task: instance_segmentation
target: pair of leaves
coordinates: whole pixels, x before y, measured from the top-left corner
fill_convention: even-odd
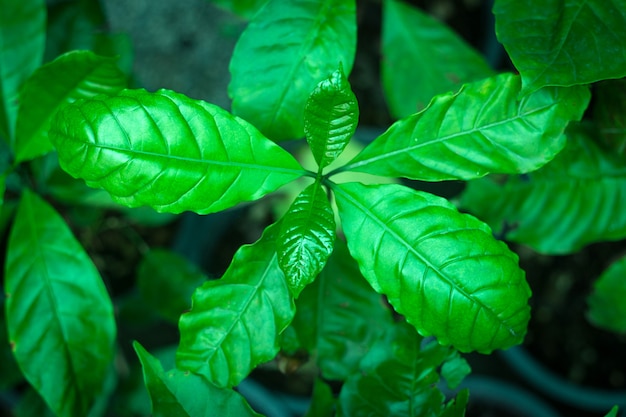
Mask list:
[[[22,84],[40,65],[43,57],[45,45],[45,34],[46,6],[44,0],[1,0],[0,5],[0,54],[0,137],[9,143],[13,142],[18,105],[17,96]]]
[[[590,137],[590,127],[581,124],[568,130],[569,144],[550,164],[537,171],[521,177],[509,177],[502,185],[490,178],[470,182],[461,198],[460,205],[488,223],[506,239],[526,244],[543,254],[561,254],[572,253],[592,242],[620,239],[626,237],[626,218],[622,209],[626,196],[626,169],[621,158],[612,151],[602,150]]]
[[[218,388],[202,377],[194,374],[176,369],[165,372],[160,362],[146,351],[139,343],[135,342],[133,346],[141,362],[143,370],[145,383],[152,401],[152,414],[156,417],[214,417],[233,416],[252,417],[260,415],[251,410],[245,399],[236,392],[230,389]]]
[[[589,90],[584,87],[566,88],[546,88],[519,99],[521,81],[519,77],[511,74],[501,74],[490,78],[465,85],[458,93],[437,96],[425,110],[395,123],[351,161],[339,170],[366,172],[372,174],[428,181],[435,181],[457,179],[465,180],[482,177],[490,173],[523,173],[537,169],[552,159],[565,145],[563,133],[570,120],[580,120],[590,98]]]
[[[396,0],[384,0],[383,5],[382,42],[383,58],[381,68],[382,83],[391,114],[398,119],[406,117],[423,109],[434,96],[451,91],[456,91],[464,84],[494,75],[483,57],[447,26],[424,13],[417,8]]]
[[[496,0],[493,9],[496,19],[496,31],[498,39],[505,47],[513,63],[520,73],[523,81],[523,94],[527,94],[546,86],[568,86],[592,83],[604,79],[626,77],[626,2],[621,0],[527,0],[522,2],[515,0]]]
[[[112,305],[105,287],[95,267],[62,219],[50,206],[30,191],[24,191],[10,235],[7,255],[5,276],[6,308],[8,332],[14,355],[26,378],[57,416],[86,415],[92,401],[101,390],[104,379],[113,356],[116,331]]]
[[[230,62],[231,80],[229,87],[229,95],[233,99],[232,108],[233,113],[249,121],[268,137],[274,140],[296,139],[303,136],[303,113],[307,98],[318,82],[325,78],[342,62],[346,72],[350,73],[356,49],[356,8],[354,0],[325,0],[319,1],[297,0],[286,3],[279,0],[270,0],[254,17],[239,39]]]
[[[434,335],[444,345],[450,344],[464,352],[476,350],[487,354],[496,348],[506,348],[522,342],[530,316],[527,302],[530,292],[517,258],[503,243],[495,240],[489,227],[473,217],[460,213],[445,199],[397,185],[377,185],[367,186],[356,183],[334,184],[332,189],[335,196],[350,252],[358,262],[362,273],[376,291],[385,294],[396,311],[401,314],[424,336]]]
[[[193,293],[191,311],[182,315],[179,322],[181,338],[176,358],[177,367],[202,375],[218,387],[232,387],[242,381],[258,364],[272,359],[278,351],[278,336],[291,321],[295,313],[294,304],[283,274],[278,264],[276,252],[276,236],[279,228],[275,225],[266,229],[261,239],[254,244],[242,246],[236,253],[229,268],[221,279],[207,282]]]

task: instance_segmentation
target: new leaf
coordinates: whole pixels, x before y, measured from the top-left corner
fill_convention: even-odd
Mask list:
[[[242,246],[234,256],[230,266],[221,279],[207,282],[196,290],[192,298],[192,310],[181,316],[179,323],[181,338],[176,357],[177,367],[203,375],[214,384],[220,387],[231,387],[240,383],[258,364],[271,360],[279,350],[278,336],[292,320],[295,310],[292,298],[277,260],[276,249],[277,226],[270,226],[255,244]]]
[[[152,401],[152,415],[156,417],[226,417],[234,416],[249,417],[260,416],[251,409],[243,397],[238,393],[230,389],[217,388],[200,376],[176,369],[165,372],[160,362],[146,351],[138,342],[134,342],[133,346],[141,362],[145,383]]]
[[[317,182],[307,187],[295,200],[281,222],[281,231],[277,243],[278,262],[285,275],[289,287],[294,297],[298,297],[303,288],[314,280],[323,268],[332,252],[334,247],[336,226],[332,209],[322,186]]]
[[[111,301],[97,270],[60,216],[46,203],[30,191],[24,191],[11,233],[7,255],[5,290],[7,295],[6,306],[8,330],[15,357],[26,378],[57,416],[73,416],[86,415],[95,397],[100,393],[105,376],[113,356],[116,330]]]
[[[177,213],[187,210],[203,214],[224,210],[241,202],[254,200],[301,176],[303,172],[296,160],[288,153],[258,132],[252,125],[218,107],[202,101],[190,99],[181,94],[166,90],[150,93],[143,90],[124,90],[116,96],[77,101],[61,109],[55,116],[49,135],[58,152],[61,166],[72,176],[84,179],[89,186],[106,189],[117,202],[132,207],[147,205],[157,210]]]
[[[324,0],[320,1],[298,0],[287,2],[280,0],[270,0],[255,16],[241,36],[234,50],[230,65],[232,78],[228,90],[233,101],[232,106],[233,113],[251,122],[263,133],[273,140],[295,139],[303,136],[303,113],[307,98],[318,82],[324,79],[342,62],[348,74],[351,70],[356,48],[356,8],[354,0]]]
[[[377,292],[385,294],[397,312],[403,315],[424,336],[433,335],[444,345],[450,344],[464,352],[476,350],[487,354],[495,349],[503,349],[522,342],[530,315],[528,303],[530,290],[518,265],[518,258],[501,242],[494,239],[488,226],[469,215],[461,214],[445,199],[397,185],[381,185],[367,186],[356,183],[332,185],[350,252],[356,258],[363,274]]]
[[[497,76],[465,85],[458,93],[438,96],[422,112],[398,121],[340,170],[345,171],[359,171],[379,175],[429,181],[478,178],[491,173],[524,173],[537,169],[552,159],[565,145],[564,130],[570,121],[580,119],[591,97],[586,87],[562,88],[546,88],[518,100],[521,84],[519,76],[503,74]]]

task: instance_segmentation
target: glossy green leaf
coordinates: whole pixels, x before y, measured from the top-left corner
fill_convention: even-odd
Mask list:
[[[332,163],[343,151],[354,134],[358,123],[359,112],[357,100],[343,71],[342,66],[329,77],[320,83],[311,94],[305,106],[304,115],[304,130],[306,138],[320,170]]]
[[[311,403],[310,407],[304,417],[335,417],[335,400],[330,386],[320,379],[316,379],[314,383]]]
[[[384,304],[380,295],[375,292],[359,272],[358,266],[348,251],[346,244],[342,240],[337,240],[335,250],[324,269],[314,283],[304,289],[296,304],[296,313],[292,325],[303,347],[314,356],[324,378],[331,380],[344,380],[357,369],[358,363],[367,352],[371,345],[392,322],[390,311]]]
[[[626,0],[496,0],[493,9],[496,19],[496,31],[498,39],[504,46],[523,80],[523,94],[527,94],[545,86],[568,86],[586,84],[609,78],[618,78],[626,76]]]
[[[353,374],[345,383],[339,396],[340,416],[350,417],[377,416],[411,417],[416,416],[463,416],[467,397],[464,393],[459,395],[456,402],[452,400],[446,403],[446,397],[436,386],[440,378],[437,369],[448,361],[458,357],[458,353],[451,349],[443,347],[432,341],[422,346],[422,338],[408,325],[401,323],[391,328],[392,336],[379,342],[365,357],[361,363],[361,371]]]
[[[392,116],[398,119],[403,118],[422,110],[434,96],[451,91],[457,91],[463,84],[492,76],[493,72],[489,67],[484,58],[453,31],[443,23],[424,13],[417,8],[398,0],[384,0],[383,5],[382,48],[383,58],[381,64],[381,74],[385,96]]]
[[[5,291],[7,295],[6,308],[9,338],[12,344],[14,355],[26,378],[57,416],[73,416],[86,415],[93,399],[100,393],[109,365],[113,358],[116,331],[112,305],[105,287],[95,267],[60,216],[46,203],[30,191],[24,191],[11,233],[7,253]]]
[[[285,275],[290,290],[294,297],[298,297],[303,288],[312,282],[324,267],[334,248],[336,226],[333,211],[325,191],[321,185],[316,182],[302,191],[295,200],[281,221],[281,231],[277,243],[278,262]]]
[[[517,97],[520,90],[520,77],[509,74],[502,74],[491,78],[465,85],[458,93],[438,96],[422,112],[396,122],[387,131],[368,146],[340,171],[360,171],[373,174],[429,181],[478,178],[491,173],[522,173],[537,169],[552,159],[565,145],[564,129],[571,120],[580,120],[591,96],[586,87],[564,88],[545,88],[518,101]]]
[[[626,79],[608,80],[595,85],[594,94],[593,119],[599,134],[597,138],[604,146],[622,155],[626,154]]]
[[[203,377],[176,369],[165,372],[159,360],[150,355],[138,342],[134,342],[133,346],[142,364],[145,383],[152,401],[152,415],[156,417],[201,417],[260,416],[251,409],[243,397],[233,390],[216,387],[207,381]]]
[[[258,364],[271,360],[279,350],[278,337],[291,321],[295,313],[295,308],[283,273],[278,264],[276,252],[277,225],[269,227],[259,241],[251,245],[242,246],[236,253],[229,268],[221,279],[207,282],[193,294],[191,311],[182,315],[179,322],[181,339],[176,358],[177,367],[202,375],[218,387],[230,387],[239,384]]]
[[[0,0],[0,63],[0,137],[12,143],[18,106],[17,95],[22,84],[41,63],[43,57],[45,45],[46,6],[44,0]]]
[[[117,202],[132,207],[147,205],[157,210],[177,213],[187,210],[203,214],[223,210],[242,202],[256,199],[301,176],[303,172],[296,160],[287,152],[260,134],[253,126],[218,107],[202,101],[190,99],[181,94],[166,90],[150,93],[143,90],[124,90],[118,96],[80,100],[64,107],[56,113],[49,135],[58,152],[61,166],[74,177],[83,178],[90,186],[107,190]]]
[[[626,298],[626,257],[623,257],[609,266],[595,282],[593,291],[588,297],[587,302],[589,309],[586,315],[592,323],[597,326],[618,333],[626,333],[626,303],[623,302]]]
[[[528,245],[541,253],[550,254],[561,254],[572,253],[592,242],[621,239],[626,237],[626,214],[623,209],[626,199],[626,168],[621,157],[614,152],[601,150],[582,127],[568,130],[569,144],[552,162],[541,169],[528,175],[510,177],[502,184],[490,178],[470,182],[461,197],[461,206],[489,224],[503,238]]]
[[[211,4],[212,3],[220,7],[230,11],[244,18],[250,19],[255,16],[258,12],[269,0],[211,0]]]
[[[51,62],[39,68],[26,82],[20,95],[20,109],[17,117],[15,150],[17,162],[29,160],[51,151],[53,147],[48,138],[48,133],[51,118],[60,107],[81,98],[90,98],[100,94],[115,94],[124,88],[126,83],[125,75],[118,69],[113,58],[100,57],[89,51],[74,51],[63,55]]]
[[[385,294],[396,311],[401,314],[424,336],[434,335],[442,345],[451,345],[463,352],[474,351],[485,353],[519,344],[523,340],[529,318],[528,300],[530,291],[516,257],[503,243],[494,239],[488,226],[471,216],[460,213],[445,199],[397,185],[377,185],[367,186],[357,183],[347,183],[332,186],[351,255],[358,261],[362,273],[376,291]]]
[[[348,75],[351,71],[356,49],[356,9],[354,0],[322,0],[318,1],[298,0],[287,2],[280,0],[271,0],[260,11],[242,34],[236,46],[230,63],[231,81],[228,88],[232,103],[233,113],[249,121],[267,136],[274,140],[296,139],[303,136],[303,116],[305,104],[310,93],[320,81],[326,78],[342,63]]]
[[[197,267],[178,254],[162,249],[153,249],[145,255],[138,269],[138,279],[137,283],[140,293],[148,306],[172,323],[177,323],[181,314],[191,307],[191,297],[195,289],[204,283],[207,278]]]

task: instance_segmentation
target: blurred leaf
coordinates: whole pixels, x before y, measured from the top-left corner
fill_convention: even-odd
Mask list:
[[[470,182],[461,197],[460,205],[490,225],[503,238],[528,245],[537,251],[546,254],[564,254],[576,252],[585,245],[594,242],[626,238],[626,214],[623,209],[626,202],[626,168],[621,157],[614,152],[601,150],[590,138],[588,129],[583,126],[573,126],[568,132],[569,141],[567,147],[550,163],[543,168],[527,175],[509,177],[502,185],[490,178]]]
[[[518,263],[518,257],[501,242],[494,239],[488,226],[471,216],[459,213],[446,199],[398,185],[377,185],[367,186],[357,183],[347,183],[332,186],[350,252],[359,264],[362,273],[376,291],[385,294],[396,311],[401,314],[424,336],[434,335],[441,344],[453,346],[463,352],[476,351],[487,354],[495,349],[504,349],[520,343],[523,339],[530,316],[528,302],[530,290]]]
[[[18,404],[14,411],[15,417],[54,417],[55,415],[46,404],[39,394],[33,388],[28,388],[22,395]]]
[[[191,311],[182,315],[179,322],[181,338],[176,358],[177,367],[203,376],[218,387],[231,387],[240,383],[258,364],[271,360],[279,350],[278,337],[291,321],[296,311],[283,273],[278,265],[276,251],[277,225],[267,227],[260,240],[251,245],[244,245],[235,254],[230,266],[221,279],[207,282],[193,293]]]
[[[348,75],[351,71],[356,49],[356,9],[354,0],[322,0],[318,1],[298,0],[287,2],[280,0],[270,0],[252,20],[237,42],[230,64],[231,80],[228,89],[232,102],[232,112],[248,121],[273,140],[297,139],[303,136],[303,114],[306,101],[316,84],[326,78],[342,63]]]
[[[622,155],[626,154],[626,79],[619,80],[609,80],[595,84],[594,95],[593,118],[599,135],[597,139],[606,147]]]
[[[304,113],[304,130],[306,138],[320,170],[335,161],[345,148],[354,134],[358,123],[359,112],[357,100],[343,71],[342,64],[339,69],[328,78],[319,83],[306,102]]]
[[[623,302],[626,300],[626,256],[622,258],[610,265],[595,282],[593,292],[587,297],[587,303],[589,308],[587,315],[590,322],[599,327],[605,329],[618,333],[626,333],[626,303]]]
[[[153,249],[145,255],[138,269],[138,280],[137,284],[140,292],[147,305],[154,311],[158,312],[162,317],[174,324],[178,323],[180,315],[191,307],[191,297],[195,289],[204,283],[207,277],[194,265],[181,256],[173,252],[161,249]]]
[[[384,305],[380,295],[374,291],[360,273],[357,265],[343,241],[337,240],[335,250],[324,269],[314,283],[304,289],[296,304],[296,313],[292,326],[304,348],[315,356],[324,378],[331,380],[345,380],[351,373],[356,371],[358,363],[367,352],[373,342],[391,323],[391,312]]]
[[[248,19],[253,18],[258,12],[269,0],[210,0],[210,2],[218,6],[242,17]]]
[[[41,67],[27,80],[20,94],[20,107],[17,118],[15,151],[16,155],[16,162],[26,161],[42,155],[54,149],[48,138],[48,131],[50,127],[50,121],[57,110],[67,103],[71,103],[81,98],[91,98],[99,94],[113,95],[123,89],[126,83],[125,76],[116,66],[115,59],[100,57],[89,51],[74,51],[63,55],[51,62]]]
[[[42,62],[45,45],[46,7],[44,0],[0,0],[0,63],[0,139],[13,144],[15,124],[18,106],[17,96],[21,85]]]
[[[345,171],[359,171],[373,174],[429,181],[478,178],[491,173],[521,173],[533,171],[551,160],[565,145],[564,131],[570,120],[580,120],[590,98],[587,87],[561,88],[545,88],[518,101],[517,97],[520,90],[520,77],[509,74],[502,74],[495,77],[465,85],[458,93],[438,96],[422,112],[398,121],[340,170]]]
[[[301,192],[281,221],[280,232],[276,247],[279,265],[284,273],[290,290],[294,297],[298,297],[303,288],[312,282],[324,267],[334,248],[336,226],[332,209],[326,193],[319,183],[315,182]]]
[[[23,376],[15,360],[9,343],[7,331],[7,326],[5,314],[5,304],[4,294],[0,292],[0,362],[2,365],[2,372],[0,372],[0,391],[10,388],[23,380]]]
[[[330,386],[318,378],[314,382],[312,398],[310,407],[304,417],[335,417],[335,405],[336,401],[332,393]]]
[[[84,178],[89,186],[106,189],[118,203],[133,207],[147,205],[159,211],[178,213],[187,210],[203,214],[220,211],[245,201],[254,200],[303,175],[302,169],[291,155],[263,136],[250,124],[218,107],[202,101],[190,99],[181,94],[166,90],[150,93],[143,90],[125,90],[116,96],[77,101],[62,108],[53,119],[50,139],[57,149],[61,166],[74,177]]]
[[[113,358],[116,331],[112,305],[105,287],[95,267],[60,216],[46,203],[30,191],[24,190],[9,240],[7,255],[5,290],[7,295],[6,309],[9,338],[16,359],[26,378],[58,416],[72,416],[85,415],[95,397],[101,392],[108,367]]]
[[[618,417],[619,408],[616,404],[609,412],[610,413],[607,413],[605,417]]]
[[[384,0],[383,5],[382,50],[383,55],[381,73],[384,91],[393,118],[400,119],[422,110],[434,96],[451,91],[457,91],[464,84],[494,75],[484,58],[453,31],[443,23],[424,13],[415,7],[397,0]]]
[[[134,342],[133,346],[141,362],[144,374],[144,380],[152,401],[152,415],[156,417],[200,417],[261,416],[252,410],[241,395],[230,389],[217,388],[200,376],[176,369],[165,372],[160,362],[149,354],[138,342]]]
[[[339,397],[340,410],[339,416],[353,417],[368,416],[392,416],[396,417],[409,416],[421,416],[425,417],[446,415],[463,417],[467,395],[461,395],[457,398],[458,405],[453,399],[446,403],[444,394],[435,386],[439,380],[438,368],[447,361],[458,356],[457,352],[449,348],[441,347],[434,340],[422,347],[422,339],[413,328],[403,323],[399,323],[389,329],[391,335],[374,346],[363,359],[360,372],[355,372],[344,384]],[[450,413],[449,409],[456,409],[457,413]]]
[[[503,44],[513,63],[522,76],[523,84],[522,94],[527,94],[546,86],[568,86],[586,84],[609,78],[620,78],[626,75],[626,0],[496,0],[493,9],[496,20],[496,31],[499,42]]]

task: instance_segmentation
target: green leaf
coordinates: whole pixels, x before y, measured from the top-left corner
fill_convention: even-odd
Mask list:
[[[355,373],[346,381],[339,396],[340,416],[358,417],[363,416],[443,416],[450,408],[458,408],[459,412],[455,414],[447,414],[462,416],[467,397],[459,394],[457,405],[453,399],[447,403],[444,394],[435,386],[439,380],[438,368],[447,361],[459,356],[457,352],[439,345],[433,341],[421,347],[422,339],[410,326],[400,323],[390,328],[391,336],[377,344],[365,357],[361,363],[361,371]]]
[[[18,106],[17,95],[22,84],[41,63],[43,57],[45,45],[46,6],[44,0],[0,0],[0,52],[0,138],[4,138],[7,142],[12,143]]]
[[[605,416],[606,417],[618,417],[619,408],[616,404]]]
[[[612,151],[603,151],[594,142],[584,126],[576,126],[568,130],[569,144],[552,162],[541,169],[528,175],[509,177],[502,185],[490,178],[470,182],[461,197],[461,206],[489,224],[503,238],[528,245],[537,251],[546,254],[565,254],[575,252],[587,244],[594,242],[626,238],[626,214],[622,208],[626,191],[626,168],[621,157]]]
[[[367,352],[372,344],[392,322],[390,311],[383,303],[380,295],[375,292],[359,272],[358,266],[348,251],[346,244],[342,240],[337,240],[335,250],[324,269],[314,283],[304,289],[296,304],[296,313],[292,325],[305,350],[316,356],[316,361],[324,378],[331,380],[344,380],[357,369],[358,363]]]
[[[166,90],[150,93],[143,90],[125,90],[116,96],[77,101],[62,108],[53,119],[50,139],[57,149],[62,168],[74,177],[83,178],[90,186],[107,190],[117,202],[132,207],[147,205],[157,210],[177,213],[187,210],[203,214],[220,211],[245,201],[254,200],[303,175],[303,170],[291,155],[263,136],[250,124],[218,107],[202,101],[190,99],[181,94]]]
[[[332,391],[330,386],[320,379],[316,379],[314,383],[311,403],[310,407],[304,417],[335,417],[335,404],[336,402],[333,396]]]
[[[320,82],[310,96],[305,106],[304,115],[304,130],[306,138],[320,170],[332,163],[343,151],[356,131],[359,116],[358,103],[348,81],[343,72],[341,64],[340,68],[324,81]]]
[[[133,346],[142,364],[145,383],[152,401],[152,415],[156,417],[201,417],[260,416],[251,409],[243,397],[233,390],[215,387],[200,376],[176,369],[165,372],[159,360],[150,355],[138,342],[134,342]]]
[[[177,367],[202,375],[218,387],[230,387],[239,384],[258,364],[271,360],[279,350],[278,337],[291,321],[295,313],[294,303],[277,260],[276,249],[277,225],[268,227],[261,239],[254,244],[242,246],[236,253],[229,268],[221,279],[207,282],[193,294],[191,311],[182,315],[179,322],[181,338],[176,358]]]
[[[381,73],[384,91],[392,116],[398,119],[411,115],[423,109],[434,96],[451,91],[458,91],[462,84],[492,76],[493,72],[489,67],[484,58],[446,25],[432,17],[427,15],[415,7],[396,0],[384,0],[383,5],[382,48],[383,55]]]
[[[496,0],[493,9],[496,19],[496,31],[498,39],[504,46],[523,79],[523,87],[522,94],[527,94],[546,86],[568,86],[586,84],[609,78],[620,78],[626,76],[626,2],[622,0]]]
[[[332,185],[350,252],[359,264],[362,273],[376,291],[385,294],[396,311],[401,314],[424,336],[434,335],[442,345],[452,345],[463,352],[474,351],[488,353],[495,349],[503,349],[521,343],[530,316],[528,302],[530,290],[518,265],[518,258],[501,242],[494,239],[488,226],[471,216],[460,213],[445,199],[397,185],[377,185],[367,186],[356,183]]]
[[[608,269],[604,271],[594,284],[594,289],[587,299],[588,309],[587,316],[591,323],[601,328],[609,330],[618,333],[626,333],[626,305],[623,301],[626,297],[626,256],[611,264]]]
[[[15,152],[17,162],[27,161],[53,150],[53,147],[48,138],[48,131],[50,127],[50,121],[55,112],[62,106],[81,98],[90,98],[100,94],[115,94],[124,88],[126,83],[125,75],[118,69],[113,58],[100,57],[89,51],[74,51],[63,55],[51,62],[39,68],[26,82],[20,96],[20,108],[17,119]]]
[[[2,372],[0,372],[0,392],[15,385],[23,380],[22,374],[16,362],[11,349],[8,338],[7,327],[4,304],[5,303],[4,294],[0,292],[0,362],[2,365]]]
[[[211,4],[212,3],[218,6],[242,17],[249,19],[255,16],[258,12],[269,0],[211,0]]]
[[[348,75],[351,70],[356,50],[356,9],[354,0],[322,0],[318,1],[298,0],[287,2],[280,0],[271,0],[255,15],[237,43],[230,63],[231,81],[228,88],[232,103],[233,113],[249,121],[267,136],[274,140],[296,139],[303,136],[303,116],[305,104],[310,93],[320,81],[326,78],[342,63]]]
[[[116,331],[112,304],[97,270],[60,216],[46,203],[27,189],[22,197],[10,236],[7,254],[5,290],[7,295],[6,308],[9,337],[15,357],[26,378],[57,416],[73,416],[86,415],[91,403],[103,388],[103,382],[114,353],[114,344]]]
[[[599,134],[597,138],[605,147],[623,155],[626,153],[626,79],[609,80],[596,84],[594,90],[593,119]]]
[[[547,88],[518,100],[520,77],[509,74],[501,75],[466,85],[457,93],[438,96],[422,112],[396,122],[387,131],[368,146],[340,171],[360,171],[373,174],[429,181],[478,178],[491,173],[522,173],[537,169],[552,159],[565,145],[564,129],[571,120],[580,120],[590,98],[589,90],[584,87],[568,88]]]
[[[303,288],[312,282],[324,267],[334,248],[336,223],[335,225],[334,214],[327,196],[321,185],[317,182],[304,189],[293,203],[281,222],[281,229],[277,244],[278,264],[285,274],[289,288],[294,297],[298,297]]]
[[[178,323],[180,315],[191,307],[191,297],[195,289],[206,281],[207,277],[194,265],[181,256],[173,252],[162,249],[153,249],[145,255],[138,269],[138,279],[137,283],[140,293],[148,306],[172,323]]]

